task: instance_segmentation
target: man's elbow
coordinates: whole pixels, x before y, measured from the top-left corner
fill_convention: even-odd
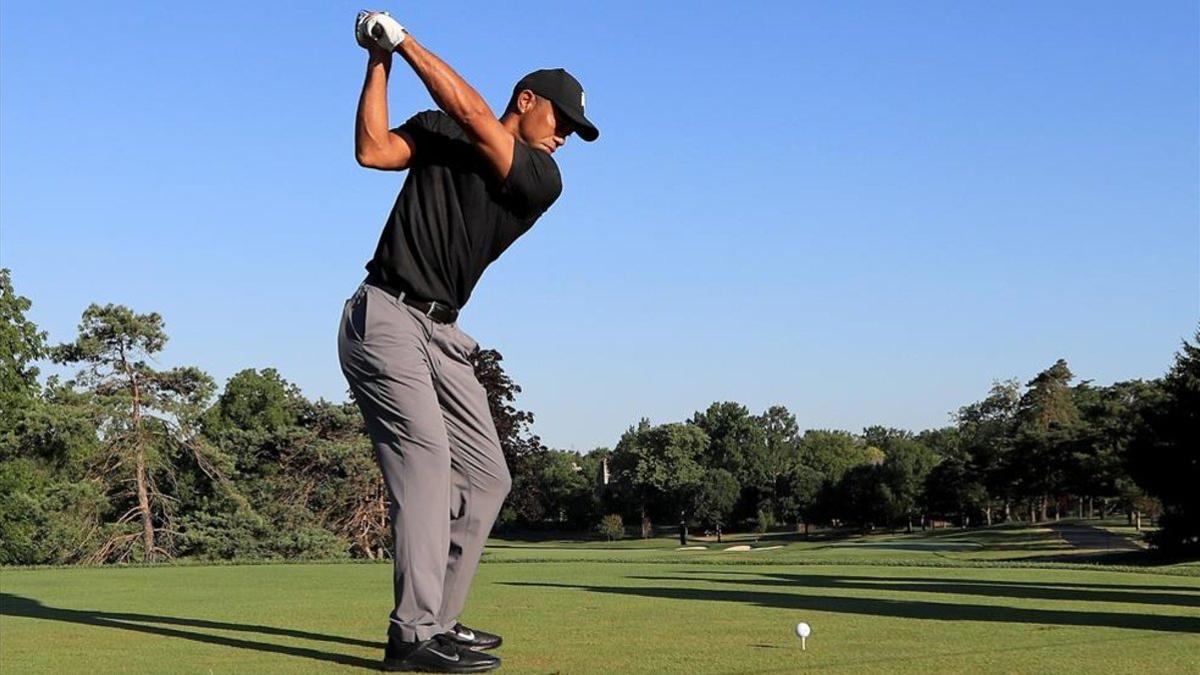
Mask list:
[[[355,154],[355,159],[359,166],[372,169],[380,169],[383,165],[383,160],[379,152],[366,148],[356,147]]]
[[[411,139],[404,132],[389,134],[382,143],[355,141],[355,158],[359,165],[368,168],[383,170],[404,170],[409,164],[413,154]]]

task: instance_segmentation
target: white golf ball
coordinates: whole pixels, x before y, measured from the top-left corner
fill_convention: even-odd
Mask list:
[[[803,622],[799,622],[796,626],[795,630],[798,637],[807,638],[811,633],[811,628],[808,623]]]

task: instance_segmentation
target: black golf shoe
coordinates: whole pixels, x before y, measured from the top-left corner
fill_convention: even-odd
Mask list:
[[[477,650],[498,648],[503,642],[500,636],[476,629],[469,628],[460,623],[456,623],[451,630],[445,633],[461,646]]]
[[[490,671],[500,667],[500,659],[495,656],[482,653],[461,646],[447,634],[443,633],[425,641],[405,642],[390,636],[380,670],[393,671],[447,673],[469,673]]]

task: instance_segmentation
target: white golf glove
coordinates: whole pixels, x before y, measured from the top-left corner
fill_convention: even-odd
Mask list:
[[[356,18],[355,33],[357,43],[365,49],[378,48],[391,53],[406,37],[406,30],[386,12],[373,12],[364,10],[359,12]]]

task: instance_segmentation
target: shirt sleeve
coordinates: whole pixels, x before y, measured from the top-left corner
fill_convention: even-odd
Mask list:
[[[514,152],[513,161],[509,172],[501,187],[501,195],[505,198],[513,212],[522,217],[537,217],[547,210],[561,194],[562,187],[561,178],[557,165],[548,153],[530,148],[518,140],[514,144]]]
[[[415,147],[412,165],[429,164],[428,160],[445,154],[450,139],[444,128],[444,113],[433,110],[427,110],[414,115],[398,128],[406,132],[412,137]]]

